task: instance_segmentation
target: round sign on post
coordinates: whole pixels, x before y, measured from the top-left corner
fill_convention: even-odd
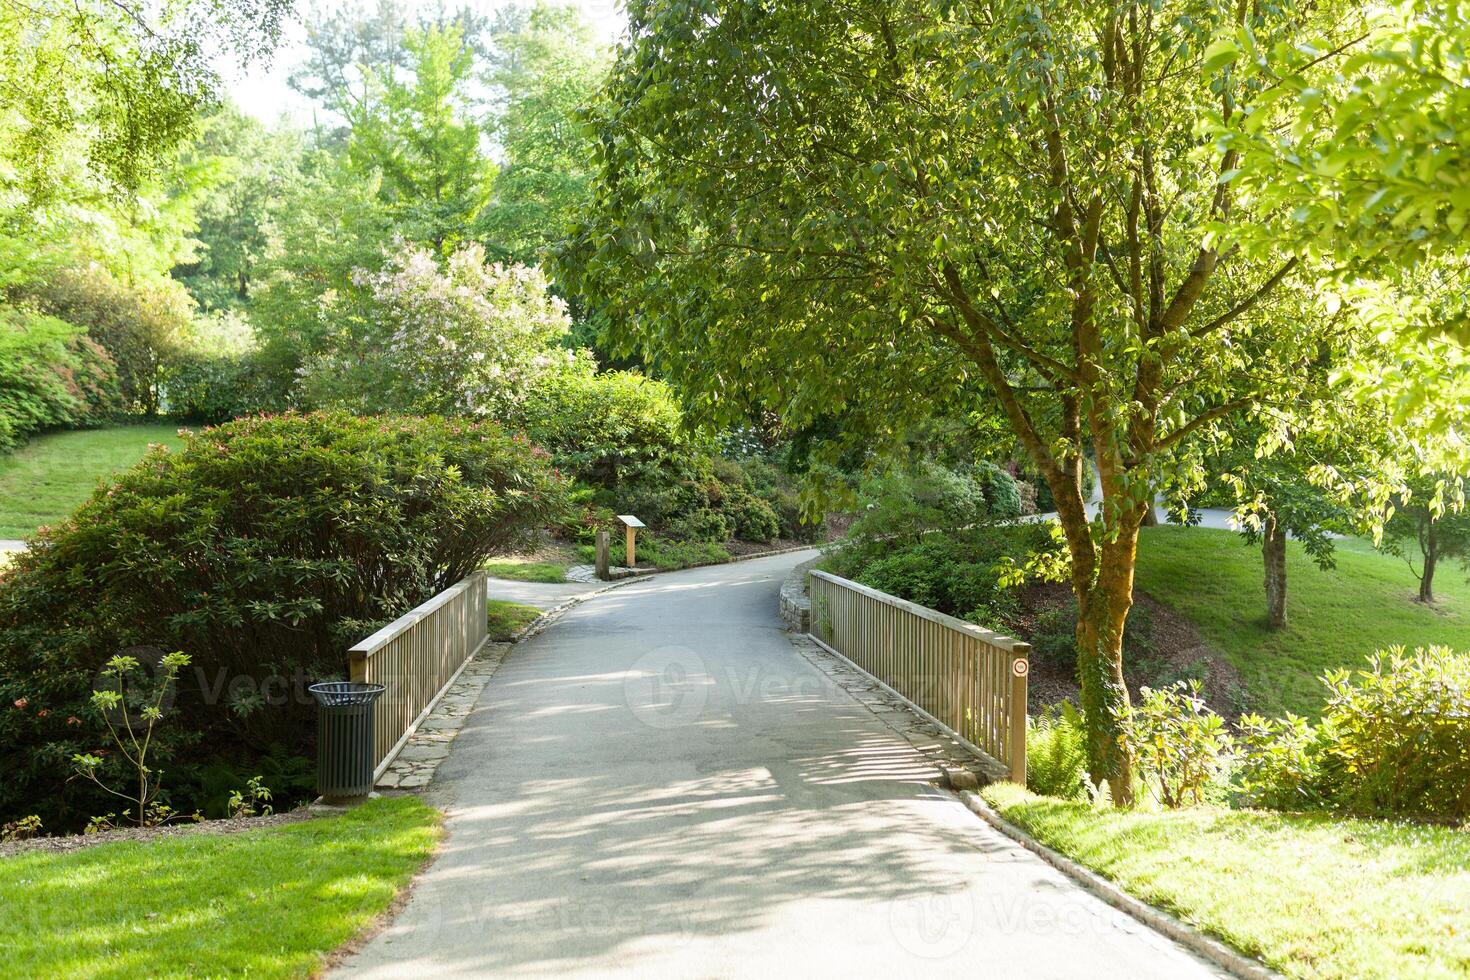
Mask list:
[[[1013,659],[1012,670],[1015,676],[1020,677],[1026,676],[1029,672],[1029,660],[1019,658],[1014,660]]]

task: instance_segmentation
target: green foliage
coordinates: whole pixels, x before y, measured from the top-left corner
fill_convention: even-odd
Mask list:
[[[721,543],[729,540],[734,532],[734,526],[723,512],[707,507],[703,507],[683,514],[669,521],[666,530],[667,536],[677,542],[700,542]]]
[[[1091,784],[1086,771],[1087,759],[1082,714],[1069,702],[1065,701],[1036,715],[1028,715],[1027,745],[1027,789],[1043,796],[1075,801],[1087,801]]]
[[[1419,648],[1407,656],[1401,647],[1374,656],[1366,670],[1331,672],[1322,679],[1329,692],[1321,720],[1322,766],[1333,780],[1332,796],[1335,803],[1360,814],[1428,817],[1464,822],[1470,815],[1470,658],[1445,648]]]
[[[409,240],[430,243],[444,253],[458,248],[489,198],[493,167],[482,151],[482,132],[471,116],[467,92],[473,78],[474,58],[459,26],[408,29],[402,40],[406,63],[402,72],[390,65],[365,65],[366,98],[345,107],[350,129],[346,150],[348,163],[359,175],[379,178],[378,196],[391,222]]]
[[[58,269],[28,291],[30,297],[41,310],[85,330],[90,339],[107,351],[117,369],[117,381],[126,411],[151,415],[158,411],[161,380],[169,362],[185,339],[192,313],[187,297],[177,285],[127,285],[100,266]]]
[[[52,317],[0,304],[0,451],[13,448],[32,434],[47,429],[101,424],[122,408],[114,364],[108,354],[75,327]]]
[[[479,232],[493,250],[516,262],[533,263],[543,248],[560,240],[572,223],[591,203],[590,165],[593,137],[577,120],[579,109],[592,102],[609,65],[609,53],[593,44],[591,33],[576,8],[537,2],[520,22],[513,21],[493,33],[488,80],[497,94],[490,129],[502,150],[502,162],[493,184],[493,199],[480,218]]]
[[[1199,694],[1199,681],[1182,682],[1160,689],[1142,688],[1125,727],[1125,737],[1130,741],[1145,781],[1166,808],[1204,803],[1207,791],[1221,779],[1233,748],[1233,740],[1221,717],[1211,710]]]
[[[982,493],[988,515],[995,519],[1011,519],[1021,515],[1021,500],[1015,479],[1010,473],[991,462],[982,462],[976,466],[974,478]]]
[[[387,254],[379,271],[356,270],[353,289],[330,312],[342,328],[327,348],[305,363],[301,388],[309,404],[347,407],[359,412],[439,413],[504,418],[511,414],[511,407],[543,375],[556,375],[569,368],[573,355],[554,345],[569,327],[563,302],[548,294],[545,277],[534,267],[487,265],[482,247],[468,244],[448,257],[442,267],[432,252],[404,243]]]
[[[71,202],[99,189],[120,196],[139,187],[196,127],[196,112],[214,101],[220,80],[209,59],[231,48],[244,62],[271,50],[279,34],[280,20],[290,5],[280,0],[213,2],[171,0],[150,4],[39,1],[0,6],[0,88],[7,111],[0,123],[0,196],[11,202],[19,192],[32,206]]]
[[[260,412],[284,410],[287,400],[277,387],[268,367],[258,352],[209,352],[191,350],[177,353],[169,364],[163,385],[162,407],[169,415],[182,421],[215,425]]]
[[[100,755],[76,752],[71,759],[75,772],[111,795],[127,801],[130,807],[121,813],[124,820],[132,816],[140,827],[165,822],[167,808],[157,802],[164,773],[149,766],[149,752],[153,748],[155,728],[164,716],[165,702],[172,700],[180,671],[190,663],[190,657],[180,651],[162,656],[157,666],[156,676],[149,678],[141,670],[138,658],[124,655],[112,657],[98,674],[103,688],[93,690],[90,700],[91,711],[105,725],[112,747],[119,757],[113,769],[121,781],[114,785],[101,773],[106,763]]]
[[[1320,747],[1318,730],[1302,717],[1290,714],[1280,719],[1269,719],[1249,713],[1238,720],[1239,759],[1233,778],[1245,805],[1278,810],[1302,810],[1321,803],[1323,787],[1319,761]]]
[[[0,787],[0,818],[36,811],[59,829],[99,810],[81,782],[68,780],[68,758],[92,750],[102,733],[87,711],[93,677],[120,649],[188,649],[194,662],[180,677],[168,728],[155,743],[158,761],[178,771],[222,758],[259,756],[284,743],[310,755],[315,716],[303,685],[344,670],[344,651],[356,640],[479,567],[489,555],[509,549],[523,533],[559,517],[565,492],[542,451],[492,425],[432,419],[321,414],[250,418],[194,435],[179,453],[157,449],[82,506],[69,521],[39,535],[0,580],[0,704],[24,700],[30,709],[0,711],[0,745],[8,777]],[[168,802],[180,810],[204,803],[173,794]]]
[[[867,478],[859,488],[859,516],[850,529],[850,535],[857,547],[867,550],[883,550],[886,541],[918,541],[931,531],[954,532],[984,521],[989,515],[983,489],[973,478],[930,462],[920,462],[912,467]]]
[[[264,784],[261,776],[257,775],[250,778],[243,789],[232,790],[227,800],[227,811],[230,818],[241,818],[270,815],[274,810],[270,802],[273,796],[269,788]]]
[[[997,628],[1015,612],[1016,598],[1013,588],[1002,583],[998,568],[1003,558],[1028,554],[1050,542],[1044,525],[1030,524],[996,525],[984,528],[930,535],[916,543],[900,541],[850,542],[829,554],[826,563],[834,573],[891,594],[970,621],[987,628]]]

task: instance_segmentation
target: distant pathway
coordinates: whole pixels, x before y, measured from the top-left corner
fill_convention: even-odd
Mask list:
[[[476,976],[799,977],[1072,977],[1183,978],[1214,976],[1209,968],[1165,939],[1109,908],[971,815],[956,798],[930,784],[934,774],[919,752],[799,654],[776,618],[776,594],[785,571],[811,553],[671,573],[594,597],[512,652],[486,688],[430,790],[430,800],[446,809],[449,838],[398,918],[342,967],[342,974],[372,977]]]

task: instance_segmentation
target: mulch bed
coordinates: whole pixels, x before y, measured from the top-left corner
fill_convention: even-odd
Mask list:
[[[0,858],[35,852],[67,852],[101,844],[125,841],[145,841],[196,834],[230,834],[294,823],[313,818],[314,814],[305,806],[291,811],[264,816],[233,818],[173,824],[158,827],[118,829],[91,834],[79,834],[0,843]]]
[[[1206,642],[1195,625],[1140,589],[1135,591],[1134,609],[1148,612],[1150,656],[1141,658],[1125,656],[1125,674],[1131,693],[1136,700],[1141,686],[1158,686],[1180,677],[1202,674],[1202,693],[1209,706],[1228,720],[1239,712],[1240,674],[1226,656]],[[1028,682],[1030,698],[1034,705],[1049,705],[1068,700],[1078,704],[1079,688],[1073,667],[1034,661]],[[1024,588],[1021,598],[1022,611],[1009,626],[1014,635],[1025,637],[1031,634],[1037,615],[1043,610],[1070,600],[1070,586],[1058,583],[1038,583]],[[1134,629],[1136,620],[1130,615],[1129,629]]]

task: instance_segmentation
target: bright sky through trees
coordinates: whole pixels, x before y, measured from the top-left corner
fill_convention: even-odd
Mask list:
[[[241,69],[233,57],[224,54],[215,61],[226,80],[226,93],[244,112],[268,123],[275,122],[284,112],[299,124],[309,124],[314,108],[310,101],[290,88],[288,80],[291,70],[307,56],[302,18],[315,11],[332,5],[316,0],[298,7],[285,29],[282,41],[270,63],[257,63]],[[562,0],[564,4],[578,9],[600,39],[612,42],[626,29],[626,17],[615,0]],[[470,4],[487,15],[509,4],[508,0],[479,0]],[[404,0],[402,5],[409,13],[437,7],[436,0]],[[373,0],[348,0],[342,5],[368,9],[374,5]]]

